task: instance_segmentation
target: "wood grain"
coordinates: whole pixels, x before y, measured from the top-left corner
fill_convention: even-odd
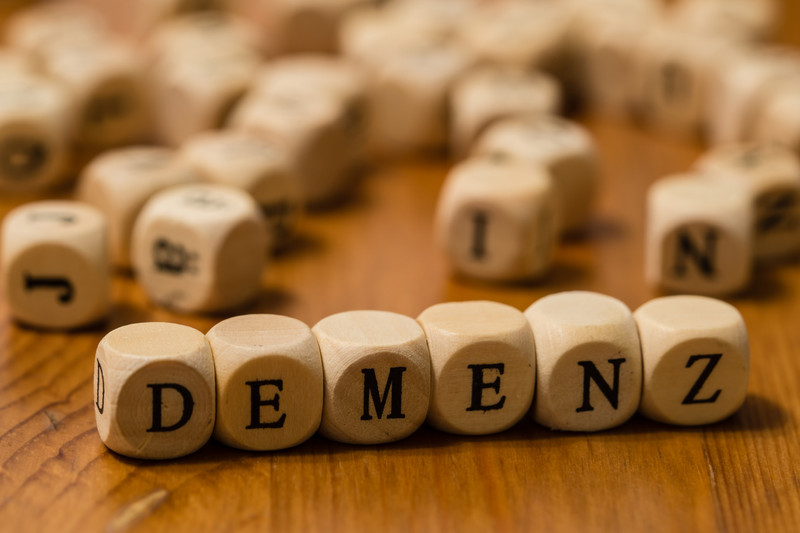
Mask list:
[[[741,311],[749,327],[752,356],[751,384],[745,406],[726,422],[699,428],[672,428],[637,417],[619,428],[591,435],[555,433],[524,421],[505,433],[483,437],[452,436],[425,427],[399,443],[362,447],[335,443],[317,436],[296,449],[273,453],[249,453],[212,443],[185,459],[162,462],[133,461],[107,451],[96,433],[92,404],[92,360],[98,341],[107,330],[135,320],[171,320],[207,330],[221,317],[178,316],[148,303],[141,289],[126,274],[114,277],[114,312],[104,328],[68,334],[46,333],[24,328],[10,321],[5,298],[0,295],[0,526],[3,531],[337,531],[691,531],[795,531],[800,523],[800,330],[795,323],[800,311],[800,262],[760,270],[752,289],[730,301]],[[301,241],[275,259],[263,277],[263,297],[246,311],[286,314],[312,324],[331,313],[362,308],[382,309],[414,316],[433,303],[472,299],[493,299],[523,309],[542,295],[569,289],[595,290],[616,297],[634,308],[656,295],[643,281],[644,195],[647,185],[664,174],[687,170],[703,146],[644,132],[628,124],[582,116],[601,148],[602,180],[597,214],[587,237],[562,244],[557,251],[557,266],[548,278],[532,286],[480,284],[452,275],[432,239],[433,207],[449,163],[442,160],[403,161],[376,166],[365,179],[355,200],[337,209],[313,214],[304,221]],[[800,45],[800,3],[785,0],[781,40]],[[0,216],[22,200],[0,198]]]

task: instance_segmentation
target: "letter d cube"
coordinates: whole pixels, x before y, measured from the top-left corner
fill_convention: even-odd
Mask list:
[[[215,422],[215,381],[214,366],[210,347],[204,335],[195,329],[182,325],[166,323],[139,323],[120,327],[106,335],[101,341],[96,352],[94,371],[95,414],[97,428],[102,440],[108,448],[125,456],[148,459],[164,459],[184,456],[202,447],[210,438]]]

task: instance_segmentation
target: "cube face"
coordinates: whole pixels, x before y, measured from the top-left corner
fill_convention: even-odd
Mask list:
[[[98,431],[105,445],[116,452],[131,457],[153,459],[163,459],[183,456],[197,450],[207,442],[214,426],[215,410],[214,368],[210,348],[201,333],[185,326],[153,322],[127,325],[112,331],[99,344],[94,364],[95,414]]]
[[[531,279],[543,274],[552,262],[557,224],[551,181],[541,168],[531,165],[502,160],[476,159],[465,162],[453,170],[440,194],[436,216],[436,232],[442,247],[458,270],[471,276],[487,279]]]
[[[623,423],[635,413],[641,396],[642,360],[636,326],[630,311],[622,302],[610,297],[594,293],[576,291],[550,295],[535,302],[525,312],[536,339],[536,388],[532,415],[535,421],[553,429],[576,431],[595,431],[616,426]]]
[[[492,302],[460,302],[434,305],[423,312],[417,319],[425,331],[431,356],[431,400],[427,418],[428,423],[440,430],[463,434],[489,434],[507,429],[522,418],[530,407],[535,383],[535,352],[532,332],[522,313],[511,307]]]
[[[351,311],[330,316],[319,322],[312,330],[319,343],[325,378],[322,422],[320,431],[323,436],[342,442],[364,444],[391,442],[407,437],[423,423],[428,409],[430,390],[430,358],[423,330],[413,319],[397,314],[378,311]]]
[[[138,278],[150,298],[162,305],[186,312],[223,310],[233,308],[255,297],[259,291],[261,275],[268,247],[268,238],[263,218],[253,200],[246,193],[229,187],[206,185],[190,185],[171,189],[158,194],[146,205],[134,227],[132,250],[133,265]]]
[[[591,213],[598,184],[596,149],[593,141],[587,131],[577,124],[553,115],[539,114],[501,120],[490,126],[476,142],[472,151],[474,155],[508,157],[546,167],[552,177],[553,186],[562,232],[578,231],[583,228]]]
[[[644,376],[643,398],[639,410],[643,415],[658,421],[680,425],[696,425],[716,422],[729,416],[739,408],[745,400],[749,376],[749,351],[746,327],[741,316],[735,308],[726,303],[708,298],[692,296],[674,296],[655,299],[641,306],[635,313],[642,349]]]
[[[758,111],[753,127],[753,138],[762,141],[776,142],[790,148],[800,154],[800,127],[798,127],[798,117],[800,117],[800,97],[798,97],[798,87],[800,87],[800,77],[796,76],[788,79],[783,83],[771,88],[769,98],[765,98],[762,106]]]
[[[130,266],[130,255],[131,239],[134,223],[145,203],[158,192],[172,186],[183,185],[198,181],[197,173],[187,165],[177,160],[175,153],[171,149],[154,147],[132,147],[107,151],[90,162],[81,175],[78,186],[78,198],[94,206],[105,214],[109,227],[109,242],[112,261],[115,265],[124,268]]]
[[[3,282],[12,313],[21,322],[42,328],[69,329],[90,324],[104,317],[110,306],[110,268],[106,239],[106,224],[102,214],[89,206],[68,201],[47,201],[27,204],[11,212],[3,222]]]
[[[653,184],[648,194],[646,261],[646,273],[649,282],[672,291],[710,295],[730,293],[743,289],[749,283],[752,267],[752,208],[746,191],[700,174],[691,174],[664,178]]]
[[[695,166],[700,170],[727,180],[734,186],[739,186],[748,190],[753,206],[753,242],[756,258],[763,260],[776,259],[794,254],[800,246],[800,161],[792,151],[779,145],[767,143],[721,145],[708,152]]]
[[[294,232],[301,216],[303,207],[302,188],[298,177],[290,166],[287,154],[279,144],[246,132],[232,131],[223,131],[202,134],[189,140],[182,148],[182,159],[198,171],[203,181],[237,187],[250,193],[259,205],[269,227],[273,244],[285,244]]]
[[[277,315],[246,315],[224,320],[207,334],[214,356],[217,380],[217,416],[214,436],[230,446],[251,450],[275,450],[298,445],[310,437],[318,428],[321,420],[323,400],[323,381],[322,366],[318,345],[308,326],[297,320]]]

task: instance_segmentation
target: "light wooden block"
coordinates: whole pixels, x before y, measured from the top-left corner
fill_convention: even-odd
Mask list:
[[[535,113],[556,114],[561,106],[561,92],[557,81],[551,76],[543,73],[504,68],[485,67],[466,74],[457,82],[453,88],[450,100],[451,142],[453,153],[461,157],[467,154],[475,139],[490,125],[500,119]]]
[[[349,311],[330,316],[317,323],[312,330],[318,341],[321,354],[325,380],[322,419],[319,433],[328,438],[342,442],[358,444],[375,444],[395,441],[409,436],[424,422],[429,405],[431,373],[429,352],[424,332],[417,322],[407,316],[381,311]]]
[[[702,173],[717,175],[731,186],[741,188],[748,191],[753,211],[753,246],[756,259],[771,260],[791,257],[800,249],[800,160],[794,152],[777,144],[761,143],[727,144],[714,147],[696,162],[695,168]]]
[[[126,268],[130,266],[131,238],[135,221],[147,201],[158,192],[173,186],[188,184],[200,180],[197,172],[181,161],[171,149],[160,147],[136,146],[105,151],[92,160],[82,171],[77,188],[77,198],[94,206],[105,214],[108,225],[110,251],[112,262],[117,267]]]
[[[762,106],[757,111],[752,130],[752,136],[753,140],[778,143],[800,154],[800,72],[773,85],[765,96]]]
[[[746,397],[749,378],[749,350],[747,328],[741,315],[731,304],[701,296],[672,296],[655,299],[641,306],[634,314],[637,323],[642,349],[644,381],[643,394],[639,412],[646,417],[669,424],[690,425],[710,424],[728,417],[741,407]]]
[[[711,34],[745,42],[765,40],[771,36],[778,22],[779,12],[777,3],[770,0],[683,0],[673,5],[668,13],[673,23],[685,30],[705,34]]]
[[[536,388],[531,416],[535,421],[553,429],[573,431],[596,431],[617,426],[629,419],[637,410],[641,396],[642,376],[642,361],[638,335],[632,314],[625,304],[611,297],[591,292],[575,291],[554,294],[538,300],[524,312],[531,325],[536,343]]]
[[[495,302],[475,301],[437,304],[425,310],[417,319],[425,331],[431,358],[431,396],[427,422],[439,430],[460,434],[490,434],[507,429],[523,418],[530,408],[535,384],[535,351],[533,333],[523,314],[515,308]]]
[[[255,76],[261,60],[249,27],[240,21],[226,16],[210,13],[197,13],[174,21],[160,30],[150,42],[154,59],[150,70],[149,83],[157,138],[167,144],[177,146],[196,133],[222,127]]]
[[[655,182],[648,191],[647,202],[645,255],[645,273],[649,283],[673,292],[710,295],[734,293],[745,288],[750,280],[753,258],[752,229],[752,207],[747,190],[701,174],[685,174],[663,178]]]
[[[535,279],[545,274],[552,262],[558,227],[557,209],[551,178],[543,167],[498,156],[468,159],[451,170],[441,190],[436,209],[435,234],[439,245],[457,271],[475,278],[493,280],[520,280]]]
[[[266,220],[271,236],[271,242],[276,246],[285,245],[295,232],[303,210],[303,195],[302,184],[291,166],[286,152],[281,145],[251,133],[233,130],[225,130],[217,132],[207,132],[191,138],[181,148],[182,159],[195,170],[203,181],[236,187],[249,193],[259,205]]]
[[[584,228],[591,214],[599,182],[596,146],[588,131],[577,123],[551,115],[534,115],[499,121],[489,127],[473,146],[473,156],[503,156],[545,167],[552,177],[555,196],[560,216],[562,232],[576,232]]]
[[[110,308],[110,267],[106,235],[106,222],[102,214],[91,206],[70,201],[42,201],[25,204],[13,210],[4,218],[2,228],[2,286],[12,315],[22,323],[46,329],[71,329],[92,324],[104,318]]]
[[[711,34],[692,33],[670,24],[663,23],[652,28],[637,46],[636,73],[637,108],[648,125],[662,132],[683,136],[699,136],[704,124],[706,103],[713,98],[710,87],[719,70],[727,63],[727,57],[737,53],[737,48],[730,40]]]
[[[99,343],[94,360],[94,406],[96,425],[101,439],[108,448],[125,456],[144,459],[169,459],[183,456],[198,450],[209,440],[215,425],[215,383],[214,364],[210,347],[202,333],[190,327],[170,323],[150,322],[126,325],[110,332]]]
[[[501,65],[526,69],[558,70],[559,64],[563,59],[562,52],[569,25],[569,12],[565,5],[557,2],[529,2],[517,0],[502,2],[484,2],[461,25],[457,36],[459,44],[480,63]]]
[[[69,93],[74,114],[74,140],[95,150],[134,142],[142,139],[149,124],[149,110],[145,100],[144,64],[137,51],[126,43],[112,37],[97,36],[97,38],[83,38],[54,43],[41,47],[40,56],[41,70],[62,85]]]
[[[163,306],[183,312],[213,312],[234,309],[254,299],[260,292],[260,281],[269,248],[269,240],[265,222],[255,201],[246,193],[236,188],[219,185],[185,185],[160,192],[148,201],[135,223],[132,244],[132,263],[137,279],[151,300]]]
[[[75,2],[43,2],[19,11],[7,20],[4,32],[5,42],[11,47],[22,51],[38,60],[42,51],[46,48],[55,47],[65,43],[84,40],[95,40],[108,38],[110,34],[109,29],[98,11]]]
[[[349,112],[350,108],[341,100],[298,91],[292,94],[249,94],[235,109],[229,123],[232,128],[251,132],[279,142],[284,147],[292,168],[301,181],[306,202],[313,206],[332,204],[346,197],[359,177],[362,163],[362,151],[359,145],[360,135],[360,120]]]
[[[227,9],[233,0],[131,0],[122,3],[104,0],[94,0],[99,3],[105,19],[118,31],[130,40],[135,41],[145,40],[161,26],[168,24],[173,20],[198,12],[216,11],[223,11]]]
[[[299,320],[279,315],[244,315],[224,320],[212,328],[207,335],[213,355],[216,375],[217,404],[214,437],[227,445],[248,450],[276,450],[299,445],[315,433],[321,422],[323,399],[323,371],[318,344],[309,327]]]
[[[42,77],[17,73],[1,76],[0,81],[0,190],[13,193],[32,193],[54,188],[67,181],[68,140],[70,119],[70,102],[67,92],[57,84]]]

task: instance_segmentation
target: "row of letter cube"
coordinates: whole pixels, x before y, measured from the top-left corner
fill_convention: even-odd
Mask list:
[[[720,421],[735,412],[745,400],[749,375],[749,351],[746,327],[737,309],[723,302],[700,296],[672,296],[650,301],[633,313],[619,300],[591,292],[566,292],[543,297],[523,313],[504,304],[482,301],[438,304],[427,309],[416,319],[384,311],[352,311],[329,316],[310,328],[298,320],[278,315],[244,315],[223,320],[205,335],[189,327],[166,323],[145,323],[126,325],[107,334],[98,345],[94,369],[95,415],[100,438],[110,449],[127,456],[147,458],[179,457],[197,450],[212,436],[231,446],[251,450],[275,450],[300,444],[316,432],[344,443],[375,444],[404,439],[425,422],[442,431],[460,434],[488,434],[506,430],[530,413],[533,420],[555,430],[596,431],[621,425],[636,412],[668,424],[695,425]]]

